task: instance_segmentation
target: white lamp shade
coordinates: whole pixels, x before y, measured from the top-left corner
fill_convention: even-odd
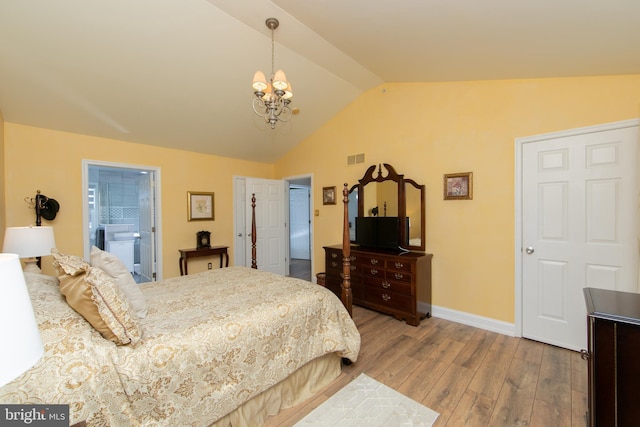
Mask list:
[[[33,366],[42,356],[44,349],[25,282],[24,276],[18,255],[12,254],[0,253],[0,340],[3,344],[3,349],[0,353],[0,387],[13,380]]]
[[[26,258],[44,256],[51,254],[51,249],[56,246],[52,227],[45,226],[35,227],[8,227],[6,230],[2,252],[9,253],[18,254],[20,258]]]
[[[253,82],[252,85],[253,89],[258,92],[263,92],[267,87],[266,79],[264,73],[261,71],[257,71],[254,76]]]
[[[284,99],[290,99],[293,97],[293,93],[292,88],[290,82],[285,90],[285,94],[283,96]]]
[[[281,70],[277,70],[273,79],[273,84],[272,82],[273,87],[277,90],[285,90],[288,86],[288,84],[286,76],[283,70],[279,69]]]

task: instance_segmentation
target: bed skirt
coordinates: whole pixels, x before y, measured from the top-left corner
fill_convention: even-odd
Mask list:
[[[306,364],[282,381],[254,397],[238,408],[212,424],[211,427],[235,427],[258,426],[262,425],[268,416],[274,415],[285,409],[295,406],[301,403],[316,394],[341,374],[341,357],[335,353],[331,353],[318,358]]]

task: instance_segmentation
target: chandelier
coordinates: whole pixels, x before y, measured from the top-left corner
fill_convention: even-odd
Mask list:
[[[280,69],[274,72],[274,30],[278,28],[280,22],[275,18],[268,18],[265,22],[266,26],[271,30],[271,41],[272,59],[271,77],[268,83],[266,80],[265,75],[261,70],[255,73],[252,85],[256,98],[253,99],[253,109],[257,115],[264,118],[265,122],[270,124],[271,128],[275,130],[275,126],[278,121],[287,122],[291,117],[292,113],[289,106],[293,94],[290,83],[287,80],[285,73]]]

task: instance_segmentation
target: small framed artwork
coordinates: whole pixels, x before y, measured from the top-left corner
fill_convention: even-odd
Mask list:
[[[193,192],[189,191],[187,204],[188,210],[188,221],[205,220],[214,220],[214,192]]]
[[[334,186],[332,187],[323,187],[323,205],[335,205],[336,203],[336,187]]]
[[[464,172],[466,173],[444,174],[444,200],[473,200],[473,172]]]

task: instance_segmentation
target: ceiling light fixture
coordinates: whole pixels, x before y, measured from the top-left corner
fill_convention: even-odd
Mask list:
[[[253,109],[257,115],[264,118],[266,123],[269,123],[273,130],[278,121],[286,122],[291,118],[292,112],[289,106],[293,94],[290,83],[288,82],[284,71],[280,69],[275,72],[274,61],[274,30],[278,28],[280,22],[275,18],[269,18],[264,22],[271,31],[272,64],[270,81],[267,83],[265,75],[261,70],[255,73],[252,85],[256,98],[253,99]]]

